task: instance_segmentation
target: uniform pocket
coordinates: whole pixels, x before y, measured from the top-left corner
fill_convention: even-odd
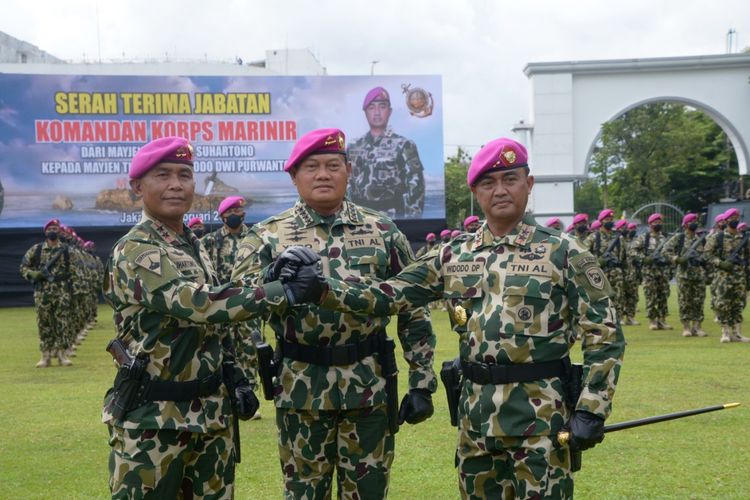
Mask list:
[[[508,333],[532,336],[547,336],[549,332],[548,326],[550,313],[551,281],[534,276],[527,276],[520,282],[514,277],[515,281],[509,284],[507,279],[503,294],[503,306],[502,319],[504,330]]]
[[[451,275],[445,276],[443,297],[447,299],[471,299],[481,297],[483,294],[482,284],[483,280],[483,274],[472,274],[470,275]]]
[[[386,279],[387,277],[388,264],[383,254],[377,253],[376,254],[358,255],[350,255],[348,259],[348,268],[352,270],[356,274],[360,276],[374,276],[380,279]]]

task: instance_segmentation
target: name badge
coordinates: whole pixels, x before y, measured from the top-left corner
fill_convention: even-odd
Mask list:
[[[447,276],[456,275],[454,276],[477,275],[484,274],[485,265],[485,261],[460,261],[458,262],[448,262],[443,265],[443,274]]]

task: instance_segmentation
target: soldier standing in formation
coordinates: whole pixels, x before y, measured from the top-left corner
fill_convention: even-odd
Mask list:
[[[464,232],[473,234],[478,230],[481,225],[479,217],[475,215],[471,215],[466,218],[463,223]]]
[[[740,212],[736,208],[732,208],[723,213],[727,226],[725,230],[716,232],[709,237],[705,246],[705,254],[715,267],[712,284],[715,312],[722,328],[721,343],[734,342],[750,342],[750,340],[741,334],[742,314],[747,288],[747,268],[750,261],[750,252],[747,238],[740,235],[737,229],[740,217]]]
[[[419,258],[431,250],[436,246],[436,235],[433,233],[428,233],[425,238],[426,244],[419,249],[416,254],[416,258]]]
[[[697,336],[703,337],[708,334],[702,329],[703,313],[706,291],[706,283],[704,270],[703,247],[706,239],[697,235],[698,217],[696,213],[687,213],[682,220],[682,230],[674,234],[665,244],[664,253],[677,268],[676,272],[680,320],[683,327],[682,335],[686,337]]]
[[[614,313],[613,292],[595,258],[572,238],[535,224],[532,216],[523,216],[534,181],[528,174],[526,149],[518,142],[504,138],[489,142],[473,157],[467,180],[487,219],[474,237],[441,246],[432,258],[421,259],[391,279],[381,282],[328,279],[329,289],[322,306],[385,317],[408,312],[441,296],[466,309],[468,316],[467,328],[460,341],[460,357],[464,375],[458,407],[459,437],[456,457],[462,498],[572,498],[573,486],[569,449],[552,439],[567,421],[572,432],[572,446],[583,450],[603,440],[603,421],[609,414],[624,350],[624,339]],[[582,332],[584,356],[583,392],[577,401],[565,396],[565,368],[576,331]]]
[[[550,217],[545,223],[545,227],[546,227],[560,231],[562,231],[562,222],[560,218],[558,217]]]
[[[425,197],[425,186],[423,166],[414,142],[393,132],[388,125],[392,112],[389,93],[382,87],[375,87],[366,94],[362,107],[370,129],[365,135],[348,146],[348,155],[354,169],[349,184],[350,195],[352,202],[383,212],[392,218],[410,218],[421,217],[424,207]]]
[[[578,240],[578,243],[583,244],[587,236],[589,231],[588,222],[588,214],[584,213],[579,213],[574,216],[573,220],[574,232],[572,235],[574,237]]]
[[[623,287],[622,306],[623,314],[621,321],[623,325],[633,326],[641,324],[635,318],[639,296],[639,286],[641,282],[640,264],[634,256],[634,252],[632,249],[632,243],[636,236],[637,226],[635,223],[627,223],[623,232],[623,245],[625,248],[625,263],[623,279]]]
[[[275,334],[280,365],[273,382],[279,432],[279,454],[287,498],[330,498],[334,470],[338,477],[338,492],[344,498],[383,499],[387,494],[398,422],[419,423],[434,413],[431,397],[438,383],[432,368],[435,340],[426,308],[413,308],[398,315],[398,333],[409,368],[408,379],[409,392],[396,410],[395,392],[388,393],[389,357],[393,356],[393,341],[386,336],[387,317],[375,318],[366,314],[347,314],[325,311],[312,304],[271,314],[267,319]],[[285,258],[322,260],[324,275],[339,279],[373,278],[386,280],[414,261],[408,241],[392,221],[379,212],[356,205],[344,197],[353,166],[346,160],[344,133],[337,129],[318,129],[299,138],[285,166],[300,196],[294,207],[255,225],[242,243],[232,280],[258,285],[279,275],[274,265],[268,274],[263,270],[276,261],[286,262]],[[284,250],[292,245],[305,252],[292,254]],[[265,378],[265,365],[260,370]]]
[[[669,296],[670,290],[669,284],[670,272],[669,262],[662,253],[666,239],[662,231],[662,217],[660,213],[654,213],[648,217],[649,231],[639,236],[632,242],[633,258],[640,264],[642,269],[643,285],[650,330],[671,330],[673,326],[666,324],[666,317],[668,313],[667,301]]]
[[[217,212],[223,223],[220,228],[202,237],[201,242],[209,256],[221,284],[229,283],[230,281],[240,243],[249,231],[244,222],[245,218],[245,199],[240,196],[230,196],[223,199],[218,206]],[[253,390],[257,389],[257,353],[256,344],[261,341],[260,325],[258,321],[226,324],[219,326],[234,339],[236,362],[244,372],[246,378],[241,382]],[[260,413],[256,412],[252,419],[260,419]]]
[[[72,329],[70,322],[70,306],[71,298],[70,281],[75,271],[71,264],[70,249],[60,239],[60,223],[58,219],[51,219],[43,228],[46,241],[34,245],[24,255],[20,268],[21,276],[34,284],[34,302],[36,311],[41,355],[41,360],[37,363],[36,367],[48,367],[53,356],[57,358],[60,365],[67,366],[72,364],[65,353],[68,348]]]
[[[603,209],[596,218],[601,224],[600,230],[593,233],[585,240],[584,245],[598,260],[599,266],[603,269],[614,292],[613,303],[617,312],[618,321],[623,314],[622,302],[623,294],[623,263],[626,258],[625,246],[620,239],[620,233],[614,230],[614,211],[610,209]]]
[[[253,414],[258,403],[253,393],[234,388],[234,383],[244,375],[234,367],[232,339],[215,328],[216,324],[241,320],[291,305],[288,296],[304,302],[307,298],[302,288],[310,289],[313,297],[323,291],[315,281],[298,276],[299,282],[283,284],[276,280],[253,288],[234,288],[218,283],[211,261],[195,235],[182,222],[192,204],[195,189],[192,148],[184,138],[167,137],[149,142],[134,155],[129,173],[131,190],[143,201],[144,211],[140,222],[115,244],[109,261],[104,293],[114,310],[114,321],[117,338],[108,346],[120,365],[113,386],[105,397],[102,419],[110,431],[110,487],[113,498],[232,497],[237,448],[233,444],[235,418],[231,412],[230,394],[237,400],[236,411],[240,417]]]
[[[203,221],[201,217],[193,217],[188,221],[187,226],[193,233],[196,237],[201,238],[205,233],[205,226]]]

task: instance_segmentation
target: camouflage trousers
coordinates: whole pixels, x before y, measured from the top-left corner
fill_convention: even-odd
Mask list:
[[[648,320],[656,320],[667,317],[668,311],[667,301],[670,293],[669,280],[666,274],[657,272],[652,274],[644,273],[643,279],[643,283],[646,306]]]
[[[336,472],[339,498],[352,499],[383,499],[387,496],[390,470],[394,457],[394,436],[388,431],[388,420],[385,405],[351,410],[304,410],[277,408],[276,418],[279,431],[279,444],[280,462],[285,485],[285,499],[330,499],[334,468]]]
[[[55,283],[51,286],[47,286],[42,290],[34,292],[34,299],[37,315],[37,321],[41,352],[52,352],[60,349],[64,350],[70,347],[70,332],[73,328],[70,324],[70,296],[64,288]]]
[[[704,317],[704,305],[706,294],[706,287],[704,277],[701,272],[697,279],[678,276],[677,280],[678,290],[678,300],[680,319],[682,321],[703,321]]]
[[[231,428],[206,434],[175,430],[132,430],[109,426],[111,452],[109,461],[110,489],[113,499],[149,499],[232,498],[234,493],[235,453],[231,437]]]
[[[745,305],[746,295],[746,283],[744,273],[740,272],[728,272],[716,269],[714,279],[712,285],[712,293],[714,293],[714,298],[713,302],[715,312],[720,323],[724,325],[732,325],[744,322],[742,313]]]
[[[73,294],[71,301],[71,309],[70,314],[72,317],[70,333],[71,336],[70,341],[72,343],[85,325],[89,307],[87,304],[89,294],[82,293],[80,294]]]
[[[635,317],[639,295],[638,297],[639,282],[635,272],[627,272],[624,277],[623,282],[623,288],[622,303],[623,315],[631,318]]]
[[[614,297],[613,304],[615,307],[617,313],[617,317],[621,319],[624,313],[624,281],[623,272],[620,267],[610,267],[605,270],[605,274],[614,292]]]
[[[539,499],[546,498],[565,499],[573,497],[573,477],[570,470],[569,448],[556,446],[550,436],[518,437],[487,437],[471,431],[460,429],[456,457],[459,476],[459,488],[462,499]]]

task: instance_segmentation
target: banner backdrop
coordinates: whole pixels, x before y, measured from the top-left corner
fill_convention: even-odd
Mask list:
[[[368,119],[362,108],[365,96],[376,86],[385,89],[391,103],[387,133],[368,154],[357,154],[353,175],[363,185],[350,187],[365,198],[354,200],[389,213],[393,218],[444,219],[442,92],[440,76],[230,77],[49,75],[0,74],[0,228],[38,227],[54,216],[73,227],[131,225],[140,218],[140,201],[131,196],[128,185],[129,161],[140,146],[155,138],[174,135],[186,136],[195,147],[196,199],[191,214],[217,222],[216,208],[222,197],[239,194],[248,198],[247,221],[257,221],[290,207],[296,199],[296,191],[282,167],[298,137],[313,129],[333,126],[346,132],[348,146],[370,142]]]

